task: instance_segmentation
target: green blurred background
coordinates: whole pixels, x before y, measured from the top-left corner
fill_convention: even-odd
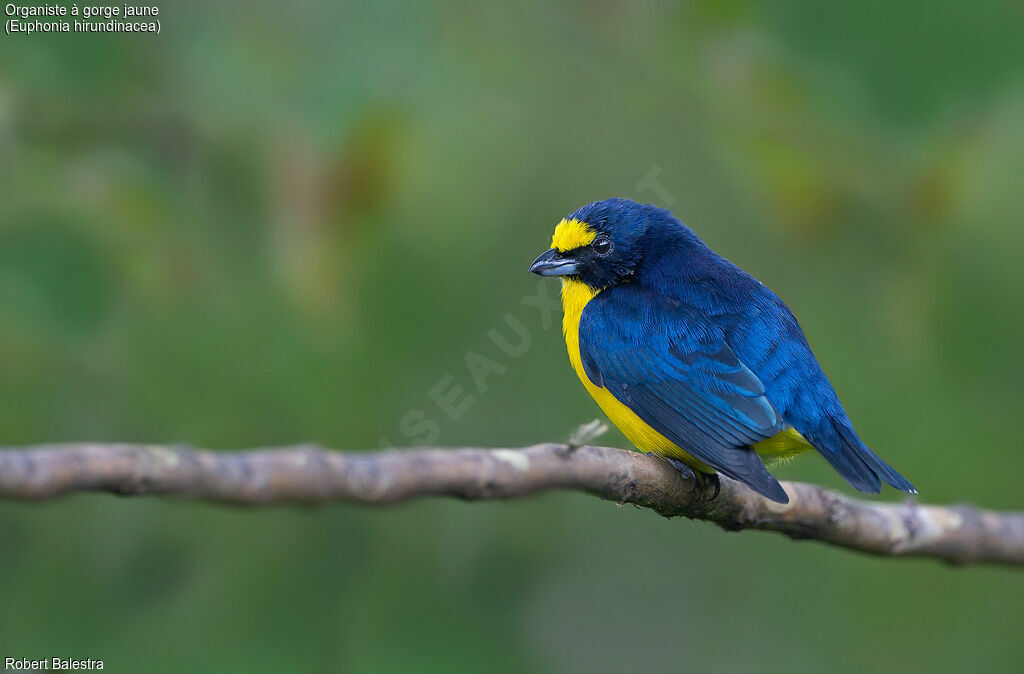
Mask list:
[[[228,449],[309,441],[347,449],[413,444],[513,446],[561,438],[599,412],[569,368],[558,328],[520,300],[539,291],[526,269],[559,218],[587,201],[619,195],[669,206],[720,252],[761,278],[792,305],[863,437],[919,486],[923,501],[1021,509],[1024,453],[1020,438],[1024,329],[1024,8],[1019,2],[552,3],[242,2],[178,1],[161,5],[162,35],[0,35],[0,445],[79,440],[178,442]],[[771,535],[732,534],[575,494],[548,494],[522,502],[475,504],[430,500],[382,510],[345,507],[253,510],[89,494],[41,505],[0,503],[0,656],[101,658],[113,672],[400,672],[835,671],[1011,671],[1021,666],[1024,584],[1019,573],[984,567],[956,570],[928,561],[884,561]],[[779,475],[852,491],[815,455],[784,466]],[[506,313],[526,326],[532,342],[522,357],[505,357],[487,336],[494,328],[514,341]],[[463,417],[453,421],[429,397],[439,380],[474,397]],[[471,350],[505,367],[478,392],[463,360]],[[425,417],[437,433],[403,431]]]

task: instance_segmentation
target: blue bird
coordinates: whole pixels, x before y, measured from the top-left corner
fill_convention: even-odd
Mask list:
[[[916,493],[914,486],[861,441],[790,309],[762,283],[715,252],[667,210],[616,198],[587,204],[557,224],[550,249],[536,258],[529,271],[561,278],[564,334],[571,364],[584,385],[613,423],[641,450],[667,458],[688,477],[720,473],[741,482],[771,500],[787,504],[788,494],[764,466],[814,448],[852,485],[863,492],[879,493],[882,481],[905,492]]]

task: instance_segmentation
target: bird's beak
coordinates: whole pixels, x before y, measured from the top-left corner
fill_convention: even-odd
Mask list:
[[[577,273],[577,261],[571,257],[565,256],[557,250],[553,248],[541,254],[532,264],[530,268],[530,272],[543,276],[562,276],[573,275]]]

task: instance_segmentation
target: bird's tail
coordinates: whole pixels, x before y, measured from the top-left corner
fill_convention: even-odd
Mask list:
[[[913,494],[917,494],[917,489],[907,479],[888,464],[863,443],[851,426],[840,421],[823,424],[824,428],[818,431],[804,434],[807,439],[852,486],[863,492],[878,493],[881,489],[880,480],[899,490]]]

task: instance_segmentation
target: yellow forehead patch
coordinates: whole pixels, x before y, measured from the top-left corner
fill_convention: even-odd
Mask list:
[[[590,244],[596,236],[596,232],[591,229],[587,223],[572,219],[562,219],[556,227],[552,239],[551,247],[561,252],[572,250]]]

